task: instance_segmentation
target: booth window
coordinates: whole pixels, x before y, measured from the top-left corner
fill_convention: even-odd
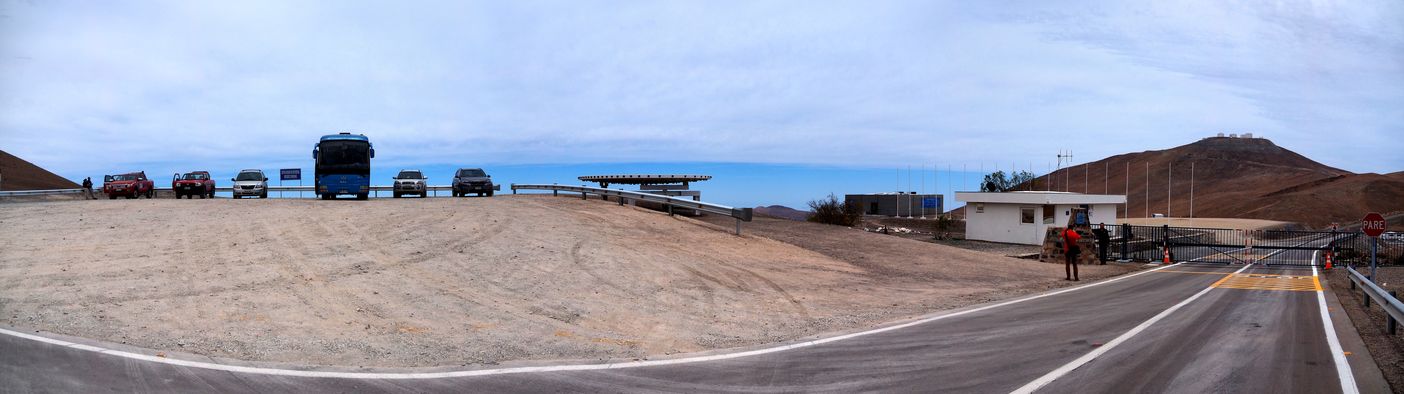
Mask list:
[[[1022,207],[1021,210],[1021,224],[1033,224],[1035,216],[1034,208],[1030,207]]]

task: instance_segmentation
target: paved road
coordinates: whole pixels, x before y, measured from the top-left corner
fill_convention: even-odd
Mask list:
[[[1376,368],[1363,350],[1343,359],[1331,348],[1318,302],[1318,281],[1309,270],[1266,267],[1182,264],[1090,286],[956,311],[920,323],[814,345],[748,356],[660,365],[575,371],[540,368],[533,372],[417,379],[282,376],[192,367],[133,359],[0,334],[0,391],[125,392],[287,392],[467,392],[605,392],[628,391],[710,392],[878,391],[959,392],[1011,392],[1031,389],[1054,393],[1167,391],[1193,393],[1227,391],[1329,393],[1343,391],[1337,361],[1348,359],[1356,373]],[[1336,323],[1333,328],[1351,335],[1353,328]]]

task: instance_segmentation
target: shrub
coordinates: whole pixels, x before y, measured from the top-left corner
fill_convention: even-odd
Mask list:
[[[808,205],[812,213],[807,218],[808,221],[819,223],[847,226],[853,226],[858,223],[862,215],[861,209],[855,204],[851,204],[845,201],[842,202],[837,199],[835,195],[831,194],[826,198],[808,201]]]

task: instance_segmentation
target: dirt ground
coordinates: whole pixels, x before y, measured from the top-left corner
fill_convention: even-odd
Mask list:
[[[1292,223],[1280,221],[1256,219],[1226,218],[1193,218],[1171,217],[1169,218],[1118,218],[1119,223],[1126,223],[1141,226],[1155,226],[1168,225],[1176,227],[1190,227],[1236,229],[1256,230],[1275,229],[1283,229],[1291,227]]]
[[[1404,322],[1397,328],[1397,332],[1394,336],[1387,332],[1386,313],[1374,303],[1368,310],[1361,307],[1365,296],[1360,290],[1352,290],[1346,269],[1335,269],[1330,273],[1332,282],[1341,284],[1333,286],[1333,290],[1337,295],[1351,320],[1389,384],[1397,391],[1404,387]],[[1393,290],[1404,293],[1404,267],[1380,267],[1376,270],[1379,277],[1377,282],[1387,291]],[[1361,272],[1368,275],[1366,266]]]
[[[510,195],[487,198],[378,199],[369,201],[263,200],[115,200],[0,203],[0,324],[168,351],[231,359],[316,365],[393,367],[479,365],[521,360],[568,359],[626,359],[768,343],[866,327],[926,313],[1064,286],[1062,267],[838,227],[775,219],[746,223],[744,236],[731,235],[729,220],[716,224],[606,202],[563,197]],[[1138,267],[1115,265],[1084,268],[1084,281],[1128,272]]]

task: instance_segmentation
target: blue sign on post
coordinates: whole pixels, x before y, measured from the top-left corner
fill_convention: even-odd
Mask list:
[[[293,168],[291,169],[280,169],[281,180],[301,180],[301,168]]]
[[[938,208],[938,198],[932,198],[928,197],[922,199],[922,208]]]

